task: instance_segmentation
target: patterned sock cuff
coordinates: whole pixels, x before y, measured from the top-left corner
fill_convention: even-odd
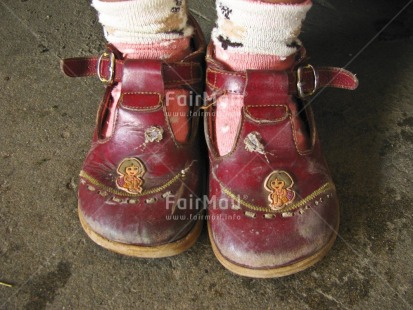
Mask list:
[[[193,31],[192,27],[187,25],[187,9],[186,0],[139,0],[115,2],[106,2],[98,0],[93,0],[92,5],[98,12],[100,23],[103,25],[106,39],[112,43],[149,44],[166,40],[171,40],[191,36]]]
[[[212,33],[212,39],[215,45],[220,47],[225,50],[243,53],[269,55],[275,55],[281,57],[286,57],[295,53],[301,44],[297,37],[301,30],[302,23],[312,5],[312,1],[308,0],[299,4],[276,4],[264,2],[247,0],[217,0],[216,4],[218,17],[217,24]]]

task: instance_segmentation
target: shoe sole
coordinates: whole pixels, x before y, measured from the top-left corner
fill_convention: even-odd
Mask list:
[[[80,222],[84,230],[91,240],[102,247],[113,252],[129,256],[144,258],[159,258],[177,255],[187,250],[194,245],[201,233],[203,224],[202,219],[198,219],[194,225],[194,226],[185,237],[173,242],[161,245],[153,246],[144,246],[122,243],[110,240],[95,232],[87,223],[79,207],[78,211]]]
[[[321,260],[330,250],[335,242],[339,225],[339,220],[337,226],[332,236],[326,245],[325,245],[317,252],[311,256],[290,265],[269,269],[254,269],[239,265],[229,260],[221,254],[213,239],[212,232],[210,227],[210,223],[208,221],[208,232],[212,247],[214,253],[219,262],[226,268],[232,272],[239,275],[247,277],[258,278],[274,278],[286,276],[302,271],[312,266]]]

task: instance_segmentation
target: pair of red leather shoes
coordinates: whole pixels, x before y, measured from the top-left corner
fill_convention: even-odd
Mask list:
[[[353,89],[357,87],[357,79],[348,71],[332,68],[316,68],[303,64],[303,49],[290,69],[282,71],[264,71],[254,70],[239,72],[228,70],[214,58],[212,45],[208,47],[206,77],[208,98],[225,94],[243,95],[244,100],[238,132],[232,151],[228,155],[218,156],[216,144],[214,103],[204,106],[204,126],[210,161],[208,200],[203,198],[202,186],[205,163],[201,138],[198,131],[200,112],[197,102],[204,89],[203,65],[205,42],[200,29],[194,19],[190,18],[195,30],[192,44],[194,52],[179,62],[169,64],[159,60],[144,60],[124,59],[112,46],[100,57],[65,59],[62,64],[63,71],[70,77],[98,75],[107,85],[105,96],[100,106],[91,149],[87,156],[80,174],[79,197],[79,215],[82,226],[92,240],[111,251],[138,257],[164,257],[181,253],[193,245],[201,232],[204,206],[202,202],[208,201],[208,228],[213,250],[219,261],[228,269],[238,274],[253,277],[274,277],[287,275],[305,269],[321,259],[331,247],[335,239],[339,221],[339,210],[334,185],[322,156],[311,110],[303,98],[326,86]],[[119,100],[113,100],[113,87],[118,88]]]

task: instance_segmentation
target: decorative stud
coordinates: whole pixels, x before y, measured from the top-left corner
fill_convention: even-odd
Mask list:
[[[231,209],[234,210],[241,210],[241,209],[240,205],[236,204],[232,204],[234,205],[231,205]]]
[[[112,201],[119,203],[123,202],[121,201],[123,200],[119,198],[114,196],[113,198],[112,196]]]
[[[170,191],[165,192],[163,195],[162,193],[162,198],[166,198],[172,195],[172,192]]]
[[[268,214],[264,214],[264,218],[267,219],[271,219],[275,218],[275,215],[274,214],[270,214],[266,213]]]
[[[285,218],[292,217],[294,214],[291,212],[284,212],[283,214],[282,212],[282,217]]]
[[[249,211],[245,211],[245,216],[252,218],[256,218],[256,213],[251,212]]]
[[[150,198],[149,198],[144,201],[148,204],[152,204],[156,202],[158,200],[154,197]]]

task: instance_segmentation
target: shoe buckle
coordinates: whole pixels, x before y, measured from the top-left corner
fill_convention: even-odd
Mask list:
[[[299,67],[297,70],[297,86],[298,94],[300,98],[304,98],[312,95],[317,91],[319,84],[319,78],[318,73],[312,65],[309,64],[303,67]],[[314,86],[312,90],[308,92],[306,92],[303,88],[303,80],[302,82],[303,76],[303,70],[306,69],[311,69],[313,73],[314,79]]]
[[[100,56],[99,56],[97,64],[97,74],[100,81],[107,85],[109,85],[113,84],[114,80],[115,70],[114,71],[115,63],[115,56],[113,52],[104,51]],[[109,69],[108,67],[109,73],[109,77],[107,78],[103,77],[101,73],[101,71],[102,63],[104,59],[108,59],[109,61]]]

